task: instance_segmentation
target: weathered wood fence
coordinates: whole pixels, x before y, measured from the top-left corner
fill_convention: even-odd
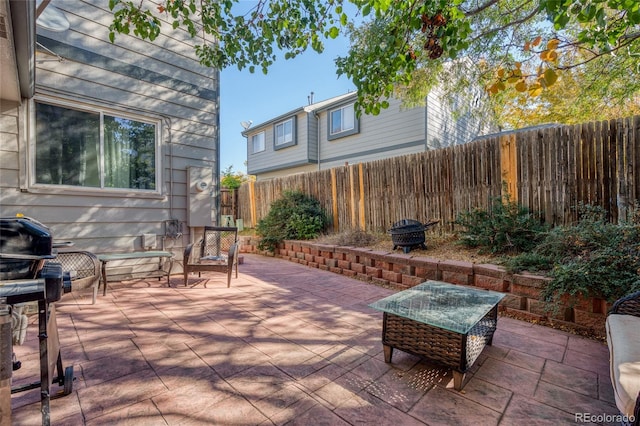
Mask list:
[[[220,188],[220,210],[222,215],[229,215],[237,218],[237,200],[238,196],[237,191],[232,191],[226,188]]]
[[[475,208],[488,208],[494,198],[503,195],[505,188],[513,199],[533,211],[540,212],[547,223],[554,225],[570,223],[576,219],[575,207],[579,202],[602,206],[615,222],[625,217],[629,209],[640,197],[640,116],[630,118],[568,126],[559,126],[504,134],[449,148],[262,181],[244,183],[238,191],[238,217],[242,218],[246,227],[252,227],[268,213],[271,203],[280,197],[284,190],[300,190],[318,199],[331,218],[333,229],[339,231],[358,228],[371,231],[385,231],[396,221],[406,218],[421,220],[440,219],[440,230],[451,230],[457,214]]]

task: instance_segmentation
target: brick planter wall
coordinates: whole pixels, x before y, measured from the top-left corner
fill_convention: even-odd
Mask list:
[[[541,276],[526,274],[509,274],[500,266],[489,264],[476,264],[467,262],[442,260],[397,252],[376,251],[368,249],[320,244],[304,241],[286,241],[279,246],[275,254],[259,251],[257,247],[258,238],[243,236],[240,239],[240,252],[273,256],[312,267],[340,274],[378,285],[386,286],[400,290],[406,289],[428,280],[438,280],[454,284],[472,286],[505,293],[505,297],[500,304],[501,312],[514,317],[562,327],[579,333],[592,334],[603,337],[605,333],[604,324],[608,307],[605,301],[598,299],[583,300],[571,308],[565,305],[550,307],[540,299],[540,294],[549,279]]]

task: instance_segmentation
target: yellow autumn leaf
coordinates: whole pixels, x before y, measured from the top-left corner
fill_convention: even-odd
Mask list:
[[[512,84],[517,82],[521,80],[522,79],[518,76],[515,76],[513,75],[507,79],[507,83]]]
[[[531,97],[535,97],[539,96],[542,92],[543,89],[542,88],[540,84],[536,83],[529,88],[529,94]]]
[[[552,39],[548,41],[547,45],[547,49],[552,50],[557,48],[560,43],[561,42],[557,39]]]
[[[506,86],[505,86],[504,82],[500,81],[498,82],[497,82],[496,86],[498,90],[505,90]]]
[[[512,70],[512,76],[516,77],[520,77],[522,76],[522,72],[519,68]]]
[[[542,39],[541,36],[536,37],[534,40],[533,40],[531,44],[533,45],[531,46],[535,46],[539,45]]]
[[[523,50],[526,52],[528,52],[529,51],[531,47],[531,43],[528,41],[527,41],[524,46]]]
[[[547,61],[547,58],[548,52],[546,49],[539,54],[540,59],[543,61]]]
[[[515,89],[519,92],[525,92],[527,89],[527,87],[526,83],[522,80],[521,80],[515,85]]]
[[[503,78],[504,76],[505,71],[502,67],[498,69],[497,74],[499,78]]]
[[[547,60],[550,62],[555,62],[557,59],[557,51],[555,50],[550,50],[547,55]]]
[[[490,94],[497,94],[498,92],[498,90],[496,84],[494,84],[487,89]]]
[[[514,65],[517,70],[520,70],[521,66],[521,62],[515,62]]]

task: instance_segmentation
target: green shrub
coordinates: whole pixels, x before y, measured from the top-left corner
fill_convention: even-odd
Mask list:
[[[508,196],[494,198],[489,211],[481,209],[475,209],[458,214],[454,223],[465,228],[460,234],[460,243],[469,247],[485,249],[495,254],[500,253],[518,253],[532,249],[543,238],[547,228],[541,221],[538,215],[532,213],[527,209],[510,200]]]
[[[604,209],[596,206],[578,205],[579,220],[574,225],[557,227],[548,232],[544,240],[529,253],[518,255],[504,262],[506,267],[510,272],[545,270],[552,281],[542,290],[542,297],[545,301],[555,303],[562,301],[571,305],[581,297],[599,297],[612,302],[630,292],[640,288],[640,226],[634,222],[614,224],[607,221]],[[532,259],[541,260],[535,264],[528,263]]]
[[[509,273],[517,273],[522,271],[537,272],[547,272],[553,267],[553,260],[548,256],[540,254],[536,252],[525,252],[516,256],[503,258],[501,263]]]
[[[539,249],[555,259],[553,268],[548,275],[553,279],[541,294],[544,300],[551,303],[558,303],[564,293],[570,305],[579,297],[599,297],[612,302],[633,291],[640,290],[640,226],[632,221],[614,224],[607,221],[604,210],[598,207],[579,205],[580,220],[573,226],[561,228],[549,235],[549,241],[542,244]]]
[[[286,239],[305,240],[316,238],[326,227],[328,220],[318,201],[300,191],[285,191],[282,197],[271,204],[269,212],[256,226],[256,233],[262,237],[258,245],[259,249],[274,252],[278,244]]]

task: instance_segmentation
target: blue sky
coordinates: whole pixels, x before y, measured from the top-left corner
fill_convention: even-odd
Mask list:
[[[256,125],[272,118],[308,104],[308,96],[314,91],[314,101],[320,101],[355,90],[355,86],[344,76],[338,78],[335,69],[334,59],[339,56],[345,56],[348,50],[348,40],[341,38],[325,41],[325,50],[322,55],[310,50],[293,59],[286,60],[281,56],[265,75],[259,70],[252,74],[247,70],[240,71],[235,68],[227,68],[221,72],[220,105],[221,171],[232,165],[234,171],[246,172],[245,162],[247,158],[246,139],[240,134],[243,130],[241,122],[250,120]]]

